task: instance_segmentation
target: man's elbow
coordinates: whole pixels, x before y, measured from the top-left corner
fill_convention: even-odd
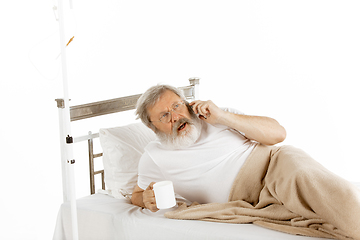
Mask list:
[[[271,134],[272,135],[268,137],[267,136],[265,140],[260,143],[270,146],[275,145],[284,141],[286,137],[286,131],[281,125],[280,128],[275,132]]]
[[[274,138],[274,143],[271,145],[275,145],[275,144],[283,142],[286,138],[287,134],[285,128],[281,126],[280,127],[277,134],[276,135],[275,140]]]

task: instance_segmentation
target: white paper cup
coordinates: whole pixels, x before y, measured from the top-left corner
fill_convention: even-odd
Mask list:
[[[153,185],[153,189],[155,194],[156,204],[158,209],[166,209],[174,207],[176,205],[176,201],[174,192],[173,183],[170,181],[160,181],[162,182],[158,182]]]

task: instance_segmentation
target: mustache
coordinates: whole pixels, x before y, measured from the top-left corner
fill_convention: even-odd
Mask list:
[[[192,125],[194,124],[193,121],[189,120],[191,119],[184,118],[182,118],[180,119],[173,124],[172,128],[172,132],[174,135],[175,136],[177,135],[178,129],[179,129],[181,125],[186,124]]]

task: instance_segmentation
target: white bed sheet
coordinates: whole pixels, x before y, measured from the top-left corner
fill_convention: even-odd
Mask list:
[[[110,196],[98,193],[94,195],[88,196],[77,200],[79,232],[79,239],[84,240],[113,240],[128,239],[135,240],[139,239],[174,240],[195,240],[202,239],[213,240],[225,239],[229,240],[233,239],[242,240],[262,240],[266,239],[281,240],[324,240],[324,238],[316,238],[297,236],[271,230],[251,224],[237,224],[219,223],[188,220],[178,220],[168,219],[163,216],[163,212],[154,213],[140,208],[131,204],[128,199],[116,199]],[[72,239],[71,234],[71,227],[70,204],[65,202],[60,208],[55,229],[53,240],[61,240]]]

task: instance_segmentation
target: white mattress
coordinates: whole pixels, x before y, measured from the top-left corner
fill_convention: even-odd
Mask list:
[[[179,239],[184,240],[198,239],[217,240],[221,239],[254,240],[274,239],[275,240],[324,240],[324,238],[316,238],[297,236],[271,230],[251,224],[237,224],[219,223],[188,220],[178,220],[168,219],[163,216],[163,212],[154,213],[140,208],[131,204],[128,199],[116,199],[110,196],[101,194],[95,194],[77,200],[79,233],[79,239],[84,240],[112,240],[129,239],[134,240],[138,239],[175,240]],[[53,240],[59,240],[72,239],[71,230],[70,203],[63,203],[60,208],[56,225]]]

